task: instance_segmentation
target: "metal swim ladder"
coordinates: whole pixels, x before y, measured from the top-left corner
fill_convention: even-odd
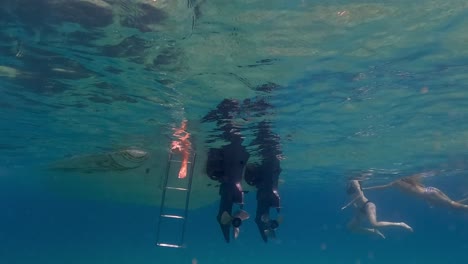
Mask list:
[[[193,171],[195,163],[196,155],[194,152],[190,157],[188,163],[187,174],[185,178],[179,179],[177,175],[171,174],[173,167],[180,168],[181,160],[174,159],[173,153],[170,153],[168,159],[166,171],[162,186],[162,197],[160,207],[160,212],[157,226],[156,239],[157,246],[175,248],[185,248],[184,239],[188,214],[188,209],[193,177]],[[185,202],[182,210],[169,208],[166,204],[167,201],[177,201],[180,197],[180,193],[185,193]],[[161,237],[163,231],[169,232],[171,239],[165,239]],[[180,234],[177,236],[177,230],[172,229],[178,229]],[[171,200],[171,193],[173,193],[173,196]],[[173,166],[176,164],[180,166]],[[166,225],[166,228],[162,227]]]

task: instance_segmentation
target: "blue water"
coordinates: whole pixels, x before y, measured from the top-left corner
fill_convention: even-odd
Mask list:
[[[2,228],[2,243],[1,254],[3,263],[109,263],[152,263],[156,262],[189,263],[195,258],[201,263],[252,263],[256,262],[281,263],[287,262],[300,263],[314,261],[318,263],[420,263],[424,261],[430,263],[460,263],[465,257],[468,216],[437,209],[428,209],[423,203],[401,198],[390,190],[378,196],[368,195],[377,205],[380,219],[404,220],[411,224],[416,232],[410,233],[390,228],[382,231],[388,236],[385,240],[350,234],[343,228],[351,212],[341,212],[337,209],[342,205],[344,197],[336,186],[322,186],[326,191],[305,192],[298,188],[283,188],[285,222],[280,231],[278,240],[265,244],[261,241],[253,222],[246,222],[240,239],[228,245],[223,240],[214,217],[215,205],[191,212],[187,228],[186,249],[169,249],[155,247],[155,226],[157,218],[157,208],[146,206],[129,206],[112,203],[86,202],[81,200],[62,199],[28,184],[13,184],[12,174],[2,177],[1,201],[2,217],[0,221]],[[19,170],[10,172],[17,177],[27,177],[30,171]],[[246,210],[253,210],[254,199],[248,197]]]
[[[351,233],[345,228],[353,210],[340,210],[349,200],[345,193],[347,179],[357,172],[371,172],[372,176],[363,185],[382,184],[401,177],[425,171],[435,171],[437,175],[423,179],[425,185],[438,187],[455,200],[468,196],[468,89],[467,19],[464,1],[333,1],[239,1],[235,2],[158,0],[112,1],[59,0],[15,1],[0,2],[0,264],[45,263],[190,263],[194,264],[251,263],[462,263],[468,262],[468,214],[430,205],[396,190],[366,191],[366,196],[377,205],[377,219],[407,223],[415,229],[413,233],[397,228],[381,228],[387,239]],[[252,160],[258,159],[256,125],[263,121],[269,122],[281,152],[280,196],[284,221],[277,232],[278,239],[263,243],[253,220],[256,206],[255,191],[247,193],[245,209],[252,217],[242,225],[240,238],[226,244],[216,221],[218,197],[190,211],[186,229],[184,249],[156,247],[159,208],[149,188],[142,182],[144,171],[50,171],[50,164],[73,157],[100,154],[130,147],[144,148],[154,153],[157,161],[145,180],[162,175],[174,128],[186,119],[198,157],[203,160],[209,147],[220,143],[220,131],[213,122],[203,123],[202,118],[225,98],[239,100],[264,100],[269,106],[262,110],[243,109],[235,121],[240,127]],[[216,189],[200,185],[191,198],[208,197]],[[257,88],[266,83],[278,84],[270,93]],[[203,169],[203,161],[196,164],[198,176]]]

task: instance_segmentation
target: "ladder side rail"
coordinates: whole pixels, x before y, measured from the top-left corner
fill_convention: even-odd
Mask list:
[[[166,188],[168,180],[170,168],[171,167],[172,153],[170,152],[168,156],[168,162],[166,168],[166,172],[163,180],[162,191],[162,195],[160,207],[160,211],[157,228],[157,234],[156,239],[157,237],[157,244],[159,241],[160,229],[161,227],[162,217],[164,210],[165,204]]]
[[[184,219],[182,230],[181,239],[182,245],[184,240],[185,234],[187,221],[188,217],[188,213],[190,198],[191,191],[193,178],[195,163],[196,157],[196,153],[194,153],[192,159],[191,165],[190,168],[190,172],[188,182],[186,198],[185,202]]]

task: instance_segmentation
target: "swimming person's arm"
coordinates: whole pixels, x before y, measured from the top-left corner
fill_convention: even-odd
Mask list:
[[[356,197],[347,204],[340,209],[343,210],[347,208],[348,207],[357,200],[360,196],[358,196]]]
[[[394,182],[392,182],[388,184],[375,186],[361,188],[364,190],[368,190],[383,189],[389,188],[393,186],[394,184]]]

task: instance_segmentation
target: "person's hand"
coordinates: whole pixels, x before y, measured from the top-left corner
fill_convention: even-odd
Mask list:
[[[379,230],[375,229],[374,228],[374,233],[375,233],[384,239],[386,238]]]

